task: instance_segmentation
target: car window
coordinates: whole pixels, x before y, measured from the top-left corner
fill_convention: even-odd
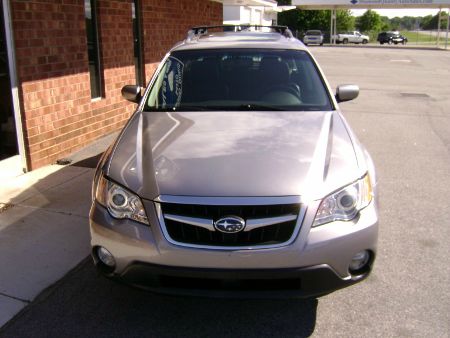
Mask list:
[[[306,51],[286,50],[226,49],[218,50],[194,50],[173,52],[166,60],[150,90],[144,108],[146,110],[332,110],[332,105],[323,81],[313,60]]]

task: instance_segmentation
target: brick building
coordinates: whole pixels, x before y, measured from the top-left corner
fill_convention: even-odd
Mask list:
[[[191,26],[207,24],[216,25],[222,23],[222,5],[221,1],[201,0],[2,0],[1,26],[0,81],[0,159],[20,153],[23,169],[31,170],[53,162],[70,154],[98,138],[121,128],[134,109],[134,105],[122,99],[120,92],[123,85],[138,83],[145,86],[164,54],[175,42],[185,38],[187,30]]]

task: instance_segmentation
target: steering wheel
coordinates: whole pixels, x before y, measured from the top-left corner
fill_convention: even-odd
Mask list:
[[[271,94],[280,93],[288,93],[292,95],[301,102],[301,98],[300,89],[297,85],[292,83],[292,84],[287,85],[281,84],[272,86],[265,90],[261,96],[264,98],[264,97],[271,96]]]

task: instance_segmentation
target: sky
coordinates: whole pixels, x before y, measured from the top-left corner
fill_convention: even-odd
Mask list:
[[[382,16],[386,16],[390,18],[396,17],[411,16],[415,17],[420,16],[435,15],[437,14],[439,10],[437,9],[376,9],[374,10]],[[354,16],[359,16],[366,12],[366,9],[353,9],[352,12]]]

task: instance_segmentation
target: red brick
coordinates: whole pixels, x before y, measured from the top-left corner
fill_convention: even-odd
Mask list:
[[[79,0],[11,0],[16,60],[22,102],[25,133],[25,146],[28,152],[27,161],[32,169],[54,162],[59,158],[64,157],[106,134],[120,129],[135,108],[134,104],[125,101],[121,96],[120,91],[123,85],[135,83],[133,36],[131,14],[131,0],[98,0],[99,35],[101,43],[101,63],[103,71],[104,97],[99,100],[92,101],[90,95],[90,82],[84,13],[84,2]],[[180,0],[174,1],[142,0],[142,16],[143,46],[145,77],[148,82],[165,53],[175,42],[184,39],[189,27],[201,24],[220,24],[222,20],[222,4],[206,0]]]

